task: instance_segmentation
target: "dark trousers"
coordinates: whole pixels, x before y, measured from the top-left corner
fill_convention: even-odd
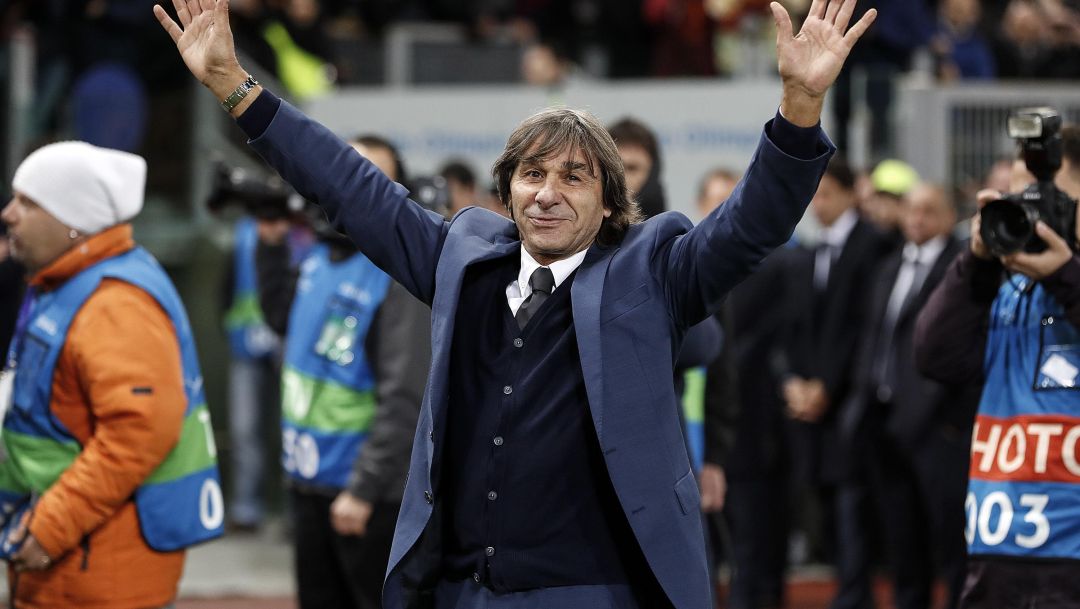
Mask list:
[[[837,595],[831,604],[832,609],[873,609],[875,605],[871,585],[873,563],[871,559],[873,506],[870,489],[860,480],[847,480],[836,487],[833,506],[835,511],[835,560],[839,582]]]
[[[1047,562],[997,559],[969,558],[967,577],[960,605],[962,609],[1073,609],[1080,605],[1080,561]]]
[[[880,433],[873,451],[873,479],[886,550],[893,581],[896,609],[926,609],[931,606],[931,592],[935,568],[931,507],[933,503],[928,486],[922,479],[911,456],[886,434]]]
[[[782,606],[787,547],[786,478],[776,473],[766,473],[755,479],[732,478],[729,483],[724,512],[730,524],[731,542],[730,554],[733,571],[731,579],[728,604],[731,609],[769,609]]]
[[[330,523],[330,506],[334,497],[292,489],[290,493],[293,504],[295,564],[300,609],[378,609],[381,605],[381,593],[399,507],[392,503],[376,503],[365,536],[341,536],[334,531]]]
[[[436,589],[434,609],[646,609],[639,604],[631,585],[583,585],[542,588],[519,592],[500,594],[470,580],[459,582],[440,582]]]

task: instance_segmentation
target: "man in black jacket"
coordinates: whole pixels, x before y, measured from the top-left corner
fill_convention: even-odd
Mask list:
[[[833,158],[810,206],[822,227],[820,242],[813,248],[802,247],[789,258],[786,285],[790,292],[787,317],[790,321],[787,354],[788,368],[782,391],[791,425],[792,467],[798,493],[819,499],[823,523],[806,522],[807,531],[824,530],[827,541],[831,536],[830,523],[835,522],[835,547],[840,586],[834,609],[872,607],[861,512],[865,509],[844,483],[851,476],[837,442],[840,407],[849,396],[850,369],[853,363],[869,284],[878,260],[887,250],[887,240],[868,223],[860,219],[855,209],[855,176],[845,162]],[[835,511],[835,521],[828,516]]]
[[[855,362],[852,397],[844,408],[841,425],[842,445],[850,450],[848,460],[868,465],[860,474],[868,477],[879,517],[876,524],[883,535],[894,582],[895,605],[900,609],[916,609],[930,606],[936,556],[940,556],[949,591],[950,606],[955,606],[964,574],[963,508],[970,429],[978,394],[968,385],[944,385],[927,379],[916,370],[912,344],[916,316],[962,246],[950,233],[955,223],[955,211],[946,191],[938,185],[922,184],[915,187],[902,202],[900,225],[905,241],[879,264],[869,287],[869,306],[860,338],[859,355]]]

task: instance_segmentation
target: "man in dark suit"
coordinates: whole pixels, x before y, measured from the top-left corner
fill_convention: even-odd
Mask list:
[[[939,556],[949,589],[950,606],[954,606],[964,579],[963,509],[971,422],[978,399],[977,388],[961,385],[947,386],[927,379],[916,371],[913,353],[913,334],[916,315],[963,245],[950,235],[957,215],[945,189],[935,185],[923,184],[916,186],[902,201],[901,229],[906,241],[881,262],[869,286],[870,295],[853,378],[853,394],[842,415],[842,444],[851,448],[852,460],[869,465],[864,471],[873,493],[894,582],[895,605],[899,609],[924,609],[930,606],[935,563]]]
[[[819,512],[800,510],[807,522],[803,523],[808,532],[822,531],[825,539],[815,540],[827,549],[832,543],[841,586],[833,605],[835,609],[848,609],[872,606],[860,505],[846,484],[849,463],[838,450],[838,423],[841,406],[848,397],[850,372],[854,359],[868,285],[877,262],[887,250],[887,240],[856,213],[855,176],[846,163],[835,157],[830,163],[810,207],[823,229],[816,247],[805,247],[789,258],[787,280],[790,329],[788,348],[788,376],[783,385],[783,394],[790,419],[792,471],[799,504],[816,506]]]
[[[384,607],[556,607],[567,608],[707,607],[710,597],[697,485],[685,450],[671,373],[685,330],[717,310],[724,295],[770,251],[787,240],[812,195],[832,149],[818,126],[824,96],[853,44],[872,22],[874,13],[847,28],[855,2],[815,1],[797,39],[785,9],[774,3],[783,94],[779,116],[770,122],[746,177],[727,204],[695,228],[680,214],[663,214],[639,223],[614,142],[594,116],[567,109],[548,109],[528,118],[512,134],[492,173],[514,221],[476,207],[464,210],[450,220],[424,210],[332,133],[255,84],[234,58],[225,2],[175,2],[180,26],[159,6],[154,10],[193,72],[238,120],[255,149],[305,197],[318,203],[368,257],[432,309],[432,363],[384,588]]]

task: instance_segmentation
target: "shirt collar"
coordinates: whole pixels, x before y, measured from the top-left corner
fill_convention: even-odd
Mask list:
[[[842,214],[832,225],[821,229],[821,241],[831,246],[839,248],[843,247],[855,226],[858,220],[857,212],[853,209],[849,209]]]
[[[905,244],[903,251],[903,259],[908,262],[918,262],[923,265],[928,266],[934,264],[947,245],[947,239],[944,235],[940,235],[929,240],[920,246],[910,241]]]
[[[582,262],[589,250],[585,249],[567,258],[554,262],[546,266],[552,271],[556,289]],[[522,245],[520,249],[520,268],[517,280],[520,293],[524,295],[531,292],[529,285],[529,279],[534,271],[542,265],[533,258]]]

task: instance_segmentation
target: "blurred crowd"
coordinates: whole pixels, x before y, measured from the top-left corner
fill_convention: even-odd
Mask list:
[[[512,49],[519,62],[515,80],[541,86],[557,86],[580,79],[769,75],[772,71],[773,27],[766,0],[432,0],[232,0],[231,9],[238,48],[268,73],[277,76],[291,94],[301,99],[325,92],[335,85],[378,84],[389,76],[370,65],[383,62],[389,33],[397,27],[417,23],[440,23],[458,27],[461,47],[477,50]],[[874,0],[860,3],[858,11],[878,8],[879,20],[848,63],[847,73],[867,71],[867,98],[874,112],[889,105],[892,79],[914,69],[942,82],[973,79],[1066,79],[1080,75],[1080,15],[1076,0]],[[127,149],[138,143],[146,120],[146,97],[177,86],[180,64],[154,26],[150,0],[6,0],[0,3],[0,42],[14,35],[31,36],[38,50],[33,128],[34,135],[91,129],[100,110],[94,94],[100,90],[126,91],[127,115],[139,117],[119,130],[99,127]],[[806,14],[809,0],[783,0],[792,15]],[[460,79],[483,81],[493,76],[479,72],[469,76],[467,64]],[[837,92],[845,99],[851,84],[842,79]],[[851,110],[840,100],[835,114],[844,118]]]

